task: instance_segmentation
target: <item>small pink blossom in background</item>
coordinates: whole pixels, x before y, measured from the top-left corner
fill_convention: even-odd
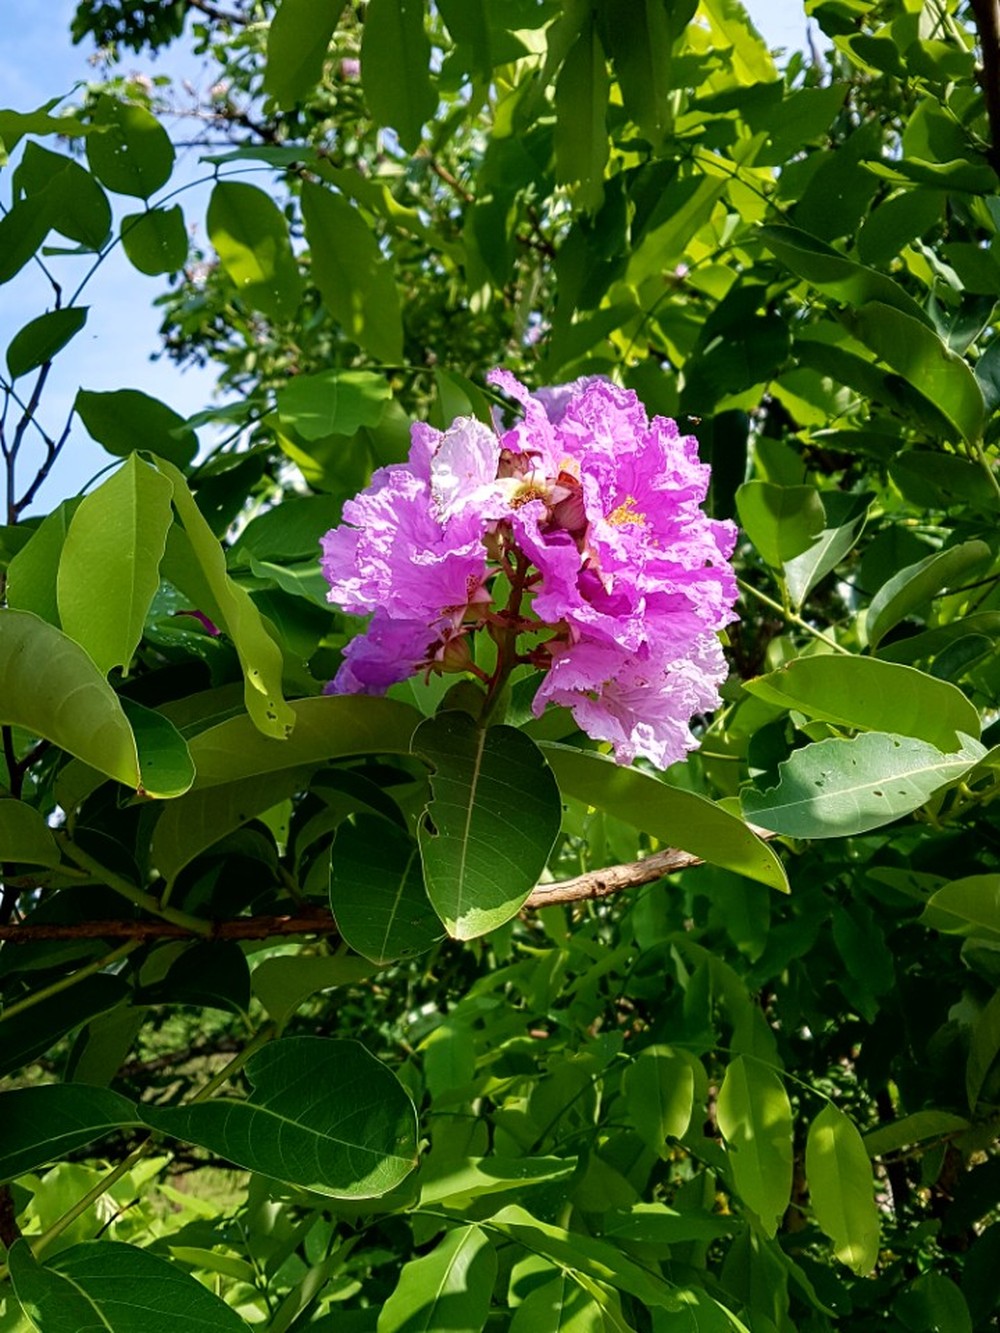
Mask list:
[[[366,632],[351,641],[330,692],[379,692],[419,671],[471,669],[468,636],[486,626],[497,640],[528,629],[550,633],[526,658],[545,672],[533,705],[537,715],[551,702],[569,707],[582,731],[611,745],[621,764],[642,756],[664,769],[695,745],[690,719],[719,705],[718,686],[727,674],[717,632],[735,619],[736,582],[729,560],[737,534],[733,524],[710,519],[702,509],[711,470],[698,460],[697,443],[664,417],[650,420],[636,395],[596,376],[530,393],[510,373],[497,369],[487,378],[521,406],[524,415],[508,428],[460,418],[445,432],[415,425],[409,461],[377,471],[370,486],[344,508],[344,523],[323,537],[323,569],[330,586],[329,599],[350,613],[374,614]],[[492,580],[501,568],[520,579],[526,607],[498,607],[493,603]]]

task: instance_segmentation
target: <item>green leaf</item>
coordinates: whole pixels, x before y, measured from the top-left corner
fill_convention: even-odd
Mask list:
[[[847,258],[833,247],[801,230],[787,225],[767,225],[759,228],[757,234],[767,247],[794,273],[822,292],[847,305],[854,307],[870,302],[878,302],[895,309],[922,323],[930,331],[933,323],[919,304],[901,287],[891,279],[876,271]]]
[[[134,734],[139,757],[142,794],[159,799],[176,798],[188,791],[194,781],[195,771],[187,744],[177,728],[162,714],[147,708],[128,698],[121,697],[122,707]]]
[[[377,425],[391,396],[390,386],[385,377],[371,372],[330,370],[296,377],[276,394],[276,402],[281,423],[309,442],[332,435],[353,436],[360,427]]]
[[[972,1320],[964,1297],[953,1281],[942,1273],[928,1272],[915,1280],[894,1297],[893,1308],[894,1314],[910,1333],[973,1333]]]
[[[872,301],[843,317],[852,334],[872,349],[880,359],[899,373],[919,392],[933,403],[968,444],[974,444],[981,438],[985,419],[985,400],[974,373],[965,360],[949,349],[946,344],[924,321],[880,301]]]
[[[424,0],[370,0],[365,18],[361,50],[362,87],[373,118],[380,124],[394,129],[403,148],[412,153],[419,146],[423,125],[435,113],[437,98],[430,76],[430,47],[424,25]]]
[[[558,788],[543,754],[527,735],[510,727],[479,728],[466,713],[446,712],[424,721],[413,735],[413,750],[431,765],[431,798],[418,832],[427,895],[452,937],[468,940],[495,928],[515,915],[539,879],[560,828],[561,810]]]
[[[819,492],[812,486],[781,486],[757,480],[743,483],[736,492],[736,503],[741,524],[762,558],[776,569],[808,549],[825,527],[826,518]]]
[[[729,1064],[718,1096],[717,1109],[718,1123],[727,1143],[735,1187],[745,1203],[759,1218],[766,1235],[773,1237],[788,1205],[791,1192],[793,1163],[792,1111],[783,1082],[772,1069],[751,1057],[739,1056]]]
[[[7,367],[12,380],[26,374],[50,361],[85,325],[89,307],[72,306],[43,314],[22,327],[11,340],[6,353]]]
[[[5,283],[15,276],[34,256],[41,247],[51,227],[50,214],[43,199],[36,195],[17,201],[0,219],[0,283]]]
[[[630,117],[657,152],[672,121],[670,68],[676,20],[658,0],[641,0],[637,5],[630,0],[615,0],[607,7],[606,29],[623,102]]]
[[[1000,991],[996,991],[972,1024],[966,1071],[966,1093],[970,1111],[975,1112],[987,1077],[1000,1049]]]
[[[122,218],[120,231],[123,248],[132,265],[141,273],[152,276],[177,272],[183,267],[188,255],[188,238],[181,206],[175,205],[169,208],[156,208],[143,213],[129,214]]]
[[[297,262],[291,247],[286,219],[268,194],[254,186],[234,181],[218,181],[213,188],[206,219],[208,235],[219,256],[220,262],[243,300],[272,319],[291,319],[298,308],[302,293],[302,284]]]
[[[376,239],[357,208],[342,195],[308,181],[302,185],[302,212],[310,254],[312,275],[328,311],[351,338],[378,360],[397,364],[403,359],[403,329],[400,302],[392,266],[383,256]]]
[[[378,964],[413,957],[428,950],[441,936],[440,922],[431,908],[424,886],[418,845],[407,833],[376,816],[359,815],[339,828],[332,852],[330,888],[331,907],[343,938],[356,952]]]
[[[0,723],[22,727],[31,734],[44,738],[135,791],[141,786],[135,738],[117,696],[81,646],[28,611],[0,610]]]
[[[20,1240],[11,1249],[8,1259],[16,1299],[40,1333],[80,1333],[84,1330],[100,1330],[104,1333],[176,1333],[181,1319],[191,1333],[245,1333],[246,1325],[231,1307],[179,1267],[147,1251],[125,1244],[101,1239],[73,1246],[42,1265],[34,1261],[28,1241]]]
[[[778,670],[745,683],[744,688],[754,696],[781,707],[798,710],[811,717],[862,730],[890,732],[919,739],[947,752],[959,746],[959,732],[979,739],[980,721],[978,711],[957,687],[912,668],[872,658],[836,656],[807,656],[790,662]]]
[[[196,789],[200,790],[247,777],[308,764],[318,765],[333,759],[365,754],[409,754],[410,739],[422,716],[408,705],[384,698],[351,696],[326,696],[294,701],[289,705],[294,719],[294,730],[288,740],[279,742],[257,732],[247,717],[232,718],[202,732],[189,743],[197,771]]]
[[[246,707],[255,726],[266,736],[287,739],[296,718],[282,694],[283,657],[278,645],[265,628],[262,617],[247,592],[228,577],[223,550],[197,505],[181,472],[167,461],[156,459],[157,467],[173,485],[173,502],[184,528],[187,544],[182,550],[191,557],[164,569],[166,577],[193,598],[194,605],[227,633],[237,652],[244,674]]]
[[[320,495],[301,497],[288,495],[282,502],[251,520],[238,536],[230,550],[230,562],[235,563],[248,556],[262,560],[286,562],[307,559],[316,564],[322,536],[341,521],[342,503],[340,497]]]
[[[50,115],[51,111],[65,99],[56,96],[34,111],[22,112],[11,109],[0,110],[0,165],[6,165],[8,154],[12,153],[23,137],[28,134],[42,135],[57,134],[69,137],[82,137],[92,132],[92,127],[84,124],[71,114]]]
[[[55,866],[59,864],[61,857],[49,827],[39,811],[19,800],[8,798],[0,798],[0,862],[20,862],[43,866]]]
[[[556,120],[555,140],[556,180],[562,183],[579,183],[579,201],[590,210],[598,207],[603,197],[604,167],[608,157],[609,143],[606,121],[609,87],[605,56],[594,21],[587,19],[567,54],[557,79],[555,92]]]
[[[430,1253],[404,1265],[395,1288],[383,1305],[377,1323],[378,1333],[425,1333],[432,1329],[448,1329],[450,1333],[480,1333],[488,1317],[497,1270],[496,1254],[485,1232],[477,1224],[452,1228]]]
[[[196,434],[185,427],[184,419],[163,403],[139,390],[129,389],[102,392],[79,389],[74,406],[89,434],[111,454],[124,457],[137,450],[147,450],[182,467],[192,461],[198,449]]]
[[[69,157],[51,151],[30,141],[15,172],[15,189],[39,200],[49,224],[62,235],[93,251],[101,249],[108,239],[112,218],[110,203],[104,191],[95,179],[80,163]]]
[[[481,1158],[466,1158],[456,1161],[448,1155],[439,1164],[433,1152],[421,1165],[420,1207],[425,1208],[448,1200],[448,1207],[460,1207],[464,1201],[498,1193],[519,1192],[537,1184],[545,1184],[568,1179],[576,1169],[577,1159],[573,1157],[519,1157],[509,1158],[493,1155]]]
[[[813,1211],[820,1226],[833,1242],[837,1258],[859,1275],[866,1276],[874,1267],[879,1253],[879,1215],[875,1197],[872,1169],[864,1143],[854,1122],[834,1105],[828,1104],[812,1122],[807,1138],[805,1166]]]
[[[870,504],[873,497],[871,491],[858,495],[830,492],[820,494],[825,516],[825,526],[810,545],[800,554],[784,562],[784,569],[788,591],[794,607],[800,609],[809,593],[835,568],[854,546],[864,529]]]
[[[321,79],[328,48],[343,7],[343,0],[282,0],[268,30],[263,91],[274,97],[281,110],[289,110],[306,97]]]
[[[962,584],[992,561],[992,552],[985,542],[973,540],[937,552],[899,571],[882,586],[872,599],[866,618],[866,632],[869,645],[873,650],[889,630],[946,589]]]
[[[121,1004],[130,990],[122,977],[103,973],[74,982],[71,1005],[64,994],[58,993],[36,1002],[28,1009],[10,1016],[0,1013],[0,1079],[16,1072],[22,1078],[25,1069],[54,1046],[69,1033]]]
[[[127,668],[142,636],[146,616],[159,584],[159,569],[172,519],[172,484],[132,452],[122,466],[81,502],[70,524],[61,555],[57,580],[57,599],[61,624],[65,632],[84,647],[103,675],[116,666]]]
[[[140,1125],[141,1121],[132,1102],[110,1090],[75,1084],[51,1084],[43,1086],[22,1088],[0,1093],[0,1116],[5,1129],[0,1147],[0,1180],[10,1180],[60,1158],[122,1127]]]
[[[956,879],[934,892],[927,901],[921,920],[923,924],[940,931],[968,934],[984,933],[1000,935],[1000,874],[977,874]]]
[[[281,1028],[305,1000],[315,993],[343,985],[354,985],[372,975],[377,968],[367,960],[345,954],[328,956],[304,956],[297,954],[266,959],[255,967],[251,979],[253,991],[277,1026]]]
[[[678,847],[712,864],[717,865],[787,893],[788,879],[778,855],[738,818],[700,795],[669,785],[636,769],[622,768],[604,756],[549,742],[540,743],[563,793],[609,813],[631,825],[655,836],[665,845]]]
[[[93,173],[106,187],[114,192],[146,200],[169,180],[174,162],[174,149],[166,132],[154,116],[143,107],[122,102],[105,94],[99,94],[92,122],[101,131],[88,136],[86,146],[88,162]]]
[[[693,1113],[696,1083],[695,1058],[686,1052],[666,1046],[652,1046],[644,1049],[627,1070],[624,1083],[625,1099],[628,1118],[646,1145],[664,1159],[669,1155],[667,1139],[680,1138],[686,1133]]]
[[[931,1110],[918,1112],[881,1126],[865,1135],[863,1141],[866,1152],[872,1159],[930,1139],[958,1134],[969,1128],[969,1121],[949,1112]]]
[[[681,1244],[690,1241],[710,1241],[735,1234],[743,1228],[744,1223],[732,1214],[719,1215],[701,1210],[681,1211],[660,1203],[639,1203],[626,1210],[609,1210],[605,1215],[603,1234],[606,1238],[655,1245]]]
[[[273,1042],[252,1057],[245,1070],[253,1089],[249,1100],[217,1099],[181,1108],[143,1107],[143,1115],[153,1128],[211,1150],[242,1168],[334,1198],[372,1199],[393,1189],[415,1168],[417,1156],[417,1120],[411,1100],[395,1076],[356,1041],[297,1036]]]
[[[747,788],[742,794],[742,807],[746,817],[776,832],[811,839],[851,836],[885,825],[920,807],[933,793],[962,777],[985,753],[984,746],[966,737],[961,750],[946,754],[923,741],[882,732],[867,732],[850,740],[831,738],[796,750],[779,768],[779,784],[763,792]]]
[[[509,1325],[509,1333],[604,1333],[609,1326],[605,1321],[601,1307],[569,1272],[560,1272],[552,1280],[532,1289],[516,1309]]]
[[[151,848],[152,863],[167,882],[172,883],[181,870],[203,852],[239,827],[307,786],[311,768],[291,766],[276,772],[227,783],[206,790],[200,789],[170,803],[164,808],[154,831]]]
[[[81,501],[77,496],[64,502],[46,516],[33,532],[26,528],[18,529],[29,537],[10,561],[7,571],[6,595],[9,608],[31,612],[59,628],[56,588],[59,561],[70,522]]]

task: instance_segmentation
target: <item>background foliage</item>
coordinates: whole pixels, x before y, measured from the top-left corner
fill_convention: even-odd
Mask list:
[[[35,265],[39,311],[6,348],[2,418],[6,525],[1,528],[0,1058],[2,1330],[221,1328],[404,1330],[977,1330],[996,1326],[1000,1083],[1000,759],[1000,492],[994,468],[1000,402],[997,34],[991,6],[943,0],[808,0],[815,50],[777,65],[735,0],[387,0],[237,4],[84,2],[73,32],[141,51],[188,33],[219,68],[210,104],[199,110],[209,201],[179,189],[159,92],[118,76],[65,102],[0,112],[7,184],[0,230],[0,282]],[[316,544],[373,467],[406,456],[409,420],[490,414],[484,371],[502,362],[534,386],[604,372],[695,433],[713,469],[712,512],[741,523],[742,622],[732,630],[725,709],[701,725],[701,750],[665,775],[614,767],[556,711],[530,722],[524,681],[488,744],[525,779],[514,812],[480,795],[450,741],[468,725],[445,679],[396,687],[387,701],[319,698],[357,624],[326,606]],[[71,425],[51,418],[44,391],[54,359],[71,360],[106,254],[117,245],[160,295],[169,356],[216,367],[224,399],[189,421],[134,388],[79,392],[73,412],[113,460],[89,492],[37,513]],[[477,851],[494,860],[512,815],[523,833],[524,888],[486,876],[466,920],[419,825],[444,781],[465,795]]]

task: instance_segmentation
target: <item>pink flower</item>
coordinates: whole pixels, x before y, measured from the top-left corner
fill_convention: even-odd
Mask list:
[[[368,489],[344,507],[344,523],[323,539],[323,568],[330,585],[329,599],[353,614],[375,613],[367,631],[349,644],[333,690],[379,692],[416,671],[471,669],[495,690],[518,662],[529,660],[547,671],[533,705],[540,713],[549,701],[570,707],[584,732],[611,744],[620,763],[642,756],[665,768],[694,746],[690,719],[718,706],[718,688],[726,669],[716,632],[735,618],[736,583],[728,560],[737,536],[734,525],[711,520],[701,508],[710,478],[692,437],[682,437],[673,421],[648,417],[635,394],[594,376],[532,394],[506,371],[496,370],[488,378],[522,406],[524,416],[505,430],[462,418],[443,433],[421,424],[413,428],[410,462],[377,471]],[[497,643],[497,666],[492,677],[472,665],[467,636],[485,627]],[[526,630],[550,632],[548,640],[519,656],[512,643]],[[506,607],[493,607],[492,585],[501,571],[512,590]]]

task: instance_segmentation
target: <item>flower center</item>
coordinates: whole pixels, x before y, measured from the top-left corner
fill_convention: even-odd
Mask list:
[[[634,497],[630,495],[607,516],[607,522],[613,526],[640,525],[645,523],[645,516],[635,508],[636,501]]]

